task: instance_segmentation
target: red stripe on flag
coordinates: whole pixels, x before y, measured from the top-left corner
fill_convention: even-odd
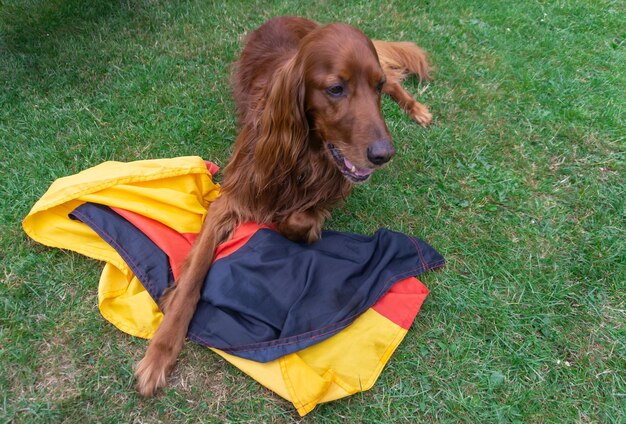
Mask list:
[[[135,226],[149,238],[168,256],[172,270],[175,279],[177,279],[187,256],[197,236],[195,233],[179,233],[167,226],[157,221],[130,211],[118,208],[111,208],[117,213]],[[248,242],[248,241],[260,228],[271,228],[267,226],[262,226],[255,223],[245,223],[236,228],[231,238],[217,247],[215,260],[223,258],[233,253]]]
[[[376,311],[404,329],[408,330],[415,318],[429,292],[427,288],[420,281],[413,277],[409,277],[396,283],[383,297],[376,302],[372,308]]]

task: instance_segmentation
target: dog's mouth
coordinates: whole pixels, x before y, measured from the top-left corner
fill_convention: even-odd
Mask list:
[[[362,182],[368,179],[374,170],[369,168],[363,169],[358,168],[343,155],[341,153],[333,144],[328,144],[327,146],[332,156],[335,160],[340,171],[350,181],[355,183]]]

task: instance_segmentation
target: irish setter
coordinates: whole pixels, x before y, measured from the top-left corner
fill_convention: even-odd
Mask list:
[[[311,243],[320,237],[322,226],[332,207],[347,196],[355,183],[367,180],[373,172],[391,159],[395,152],[390,135],[380,110],[382,92],[389,94],[419,123],[426,125],[432,119],[427,109],[418,103],[401,87],[400,82],[406,73],[415,73],[420,77],[428,76],[428,66],[423,52],[412,43],[373,42],[358,30],[341,22],[323,26],[303,18],[283,17],[270,20],[248,36],[239,60],[234,65],[232,86],[240,127],[232,156],[224,171],[220,197],[210,205],[203,227],[190,253],[175,289],[169,290],[161,299],[164,318],[136,370],[139,393],[148,397],[163,385],[183,345],[188,327],[200,297],[201,286],[213,260],[216,246],[227,239],[238,224],[250,221],[272,225],[289,239]]]

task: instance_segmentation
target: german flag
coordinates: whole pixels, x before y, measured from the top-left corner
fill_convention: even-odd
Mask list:
[[[201,298],[188,332],[188,338],[211,349],[266,387],[292,402],[302,416],[319,404],[371,388],[385,365],[406,334],[428,293],[427,288],[414,277],[444,264],[444,258],[425,242],[403,234],[383,229],[370,236],[325,231],[319,242],[308,245],[291,242],[270,227],[247,222],[237,228],[231,239],[220,246],[214,263],[206,278]],[[196,156],[126,163],[107,162],[78,174],[55,181],[44,196],[35,204],[23,223],[24,230],[35,240],[53,247],[68,249],[105,262],[98,289],[98,304],[103,316],[122,331],[143,338],[151,338],[163,317],[156,301],[167,287],[173,284],[201,226],[209,203],[219,196],[219,185],[212,181],[216,166]]]

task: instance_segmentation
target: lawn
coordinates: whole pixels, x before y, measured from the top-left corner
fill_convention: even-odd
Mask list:
[[[387,98],[382,107],[398,152],[391,164],[355,191],[325,226],[330,229],[369,234],[382,226],[426,239],[446,257],[448,266],[421,279],[432,290],[412,328],[372,390],[316,408],[303,422],[626,422],[626,254],[625,213],[626,145],[626,7],[622,1],[582,0],[512,2],[454,0],[259,2],[162,1],[0,0],[0,422],[96,422],[299,421],[292,406],[204,348],[188,343],[167,389],[154,399],[142,400],[134,390],[133,366],[145,351],[146,341],[121,333],[99,315],[95,297],[102,264],[69,252],[47,248],[28,239],[19,223],[53,180],[111,159],[121,161],[197,154],[224,166],[237,133],[228,82],[230,63],[238,56],[242,35],[276,14],[302,15],[322,22],[341,21],[356,25],[372,38],[417,41],[429,54],[435,70],[431,83],[407,82],[406,87],[428,105],[435,118],[430,128],[419,128]]]

